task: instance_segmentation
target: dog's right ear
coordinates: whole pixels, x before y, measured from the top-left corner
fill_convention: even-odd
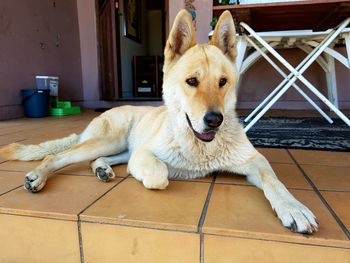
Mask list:
[[[167,41],[164,53],[165,61],[165,66],[178,58],[186,52],[190,48],[196,44],[195,31],[192,21],[192,17],[190,13],[186,10],[181,10],[177,15]]]

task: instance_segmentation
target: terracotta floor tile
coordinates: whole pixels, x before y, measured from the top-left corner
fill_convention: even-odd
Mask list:
[[[4,146],[5,145],[15,142],[19,142],[24,140],[28,138],[27,137],[20,133],[13,133],[15,134],[11,134],[1,135],[0,138],[0,147]]]
[[[7,160],[1,157],[0,158],[0,163],[2,163],[6,161]]]
[[[348,249],[333,248],[329,247],[304,245],[278,242],[228,237],[205,235],[204,240],[204,263],[225,263],[230,262],[259,263],[308,263],[312,262],[333,263],[341,263],[350,262],[350,250]]]
[[[211,175],[207,175],[207,176],[194,179],[189,179],[173,178],[169,180],[176,181],[184,181],[191,182],[189,181],[198,182],[202,182],[211,183],[213,181],[214,177]]]
[[[80,216],[83,221],[103,222],[126,225],[190,231],[197,231],[197,227],[207,195],[210,185],[206,183],[202,183],[178,181],[171,181],[166,190],[149,190],[144,187],[141,182],[134,180],[136,179],[128,178],[103,197],[88,209]]]
[[[0,164],[0,171],[16,171],[23,172],[23,175],[28,172],[32,170],[39,165],[41,161],[32,161],[28,162],[24,161],[7,161]],[[81,163],[73,164],[61,169],[56,172],[58,174],[75,175],[79,175],[96,176],[92,172],[90,167],[89,162],[83,162]],[[127,164],[122,164],[124,165],[119,165],[112,167],[117,177],[124,177],[128,176],[126,170]]]
[[[292,159],[289,155],[287,151],[287,150],[279,148],[256,148],[261,154],[265,156],[269,162],[274,163],[294,163]]]
[[[309,207],[316,215],[320,224],[319,231],[312,236],[305,237],[304,235],[293,233],[283,227],[279,220],[274,214],[269,203],[264,196],[262,191],[252,187],[229,185],[223,185],[215,184],[213,192],[211,197],[204,224],[203,231],[210,234],[231,235],[242,237],[247,237],[280,241],[294,242],[298,243],[345,247],[350,249],[350,242],[327,209],[322,203],[317,195],[313,191],[297,190],[291,190],[292,194],[299,200]]]
[[[321,193],[324,198],[325,198],[327,202],[332,208],[338,216],[343,223],[344,223],[348,230],[349,232],[350,230],[350,192],[328,192],[322,191]]]
[[[350,152],[338,152],[322,151],[300,150],[289,150],[290,152],[299,164],[305,164],[322,165],[335,166],[350,167]]]
[[[89,162],[84,162],[82,163],[74,164],[66,167],[56,172],[56,173],[63,174],[82,175],[96,176],[93,173],[91,168]],[[121,165],[117,165],[112,167],[112,168],[114,172],[117,177],[127,177],[128,175],[126,171],[127,165],[128,164],[123,164]]]
[[[293,164],[271,163],[271,165],[275,172],[277,176],[281,181],[287,188],[306,189],[312,190],[312,186],[308,183],[302,173],[297,166]],[[220,173],[217,177],[215,182],[218,183],[234,184],[241,185],[252,185],[247,181],[245,176],[231,174],[225,173]]]
[[[154,263],[161,263],[165,262],[170,263],[192,263],[199,262],[200,246],[199,234],[187,233],[150,229],[138,228],[104,224],[85,223],[83,222],[81,226],[85,262],[131,262]]]
[[[39,162],[41,161],[5,161],[7,162],[0,163],[0,171],[15,171],[22,172],[26,173],[32,170],[41,163]]]
[[[57,220],[20,216],[0,214],[0,223],[1,227],[0,236],[0,240],[1,246],[0,251],[0,262],[40,262],[75,263],[80,262],[80,255],[77,222],[62,220]]]
[[[0,195],[4,193],[22,185],[23,185],[24,181],[24,177],[22,173],[18,172],[0,171]]]
[[[58,175],[49,179],[44,189],[39,192],[34,194],[27,191],[22,187],[0,196],[0,213],[27,215],[72,220],[76,220],[79,213],[111,188],[121,180],[119,178],[107,183],[102,183],[96,178],[90,177],[74,176]]]
[[[329,190],[346,191],[350,191],[350,167],[329,166],[313,165],[302,165],[301,167],[310,178],[319,190]]]

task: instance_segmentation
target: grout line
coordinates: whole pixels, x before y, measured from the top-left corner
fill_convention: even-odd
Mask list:
[[[200,263],[204,263],[204,234],[202,233],[202,229],[205,219],[211,196],[212,194],[216,179],[217,173],[218,172],[214,172],[213,175],[213,179],[210,185],[209,189],[202,212],[198,225],[198,231],[200,235]]]
[[[200,263],[204,263],[204,234],[202,233],[200,233]]]
[[[103,197],[108,193],[111,191],[121,183],[127,179],[129,177],[126,177],[122,179],[108,190],[100,196],[85,208],[80,212],[77,214],[78,218],[78,221],[80,221],[80,215],[83,213],[89,208]]]
[[[335,189],[319,189],[319,191],[326,192],[335,192],[346,193],[350,193],[350,190]]]
[[[258,188],[255,185],[247,184],[232,183],[224,182],[217,182],[214,184],[223,185],[236,186],[249,187]],[[311,191],[315,191],[312,189],[301,188],[295,187],[290,187],[284,186],[289,190],[296,190]],[[344,192],[346,192],[345,190]]]
[[[262,241],[267,242],[281,243],[286,244],[297,245],[308,246],[326,248],[334,248],[339,249],[350,250],[350,248],[348,247],[337,246],[331,245],[327,245],[310,243],[294,242],[290,241],[286,241],[270,239],[265,238],[251,237],[247,237],[238,235],[222,234],[207,233],[204,235],[210,236],[225,237],[237,239],[252,240]]]
[[[83,242],[81,228],[81,222],[78,217],[77,223],[78,229],[78,233],[79,245],[80,255],[81,263],[84,263],[84,257]]]
[[[300,170],[306,179],[312,187],[315,192],[322,202],[326,207],[331,214],[342,230],[347,237],[349,240],[350,238],[350,233],[349,231],[341,220],[332,208],[328,203],[316,186],[306,173],[302,168],[300,164],[296,161],[292,154],[287,150],[288,153]]]
[[[17,189],[21,187],[23,185],[19,185],[21,186],[18,186],[9,190],[5,192],[0,194],[0,196],[2,196],[8,193]]]
[[[75,222],[78,220],[76,219],[68,219],[52,217],[39,215],[20,214],[19,213],[5,212],[4,212],[0,211],[0,215],[6,215],[22,217],[37,218],[42,219],[53,220],[62,221]]]
[[[193,234],[195,235],[199,233],[195,231],[197,230],[175,229],[177,228],[162,228],[158,226],[149,225],[145,226],[141,225],[132,225],[123,223],[111,222],[100,222],[95,220],[87,219],[80,219],[81,223],[86,223],[102,225],[107,225],[124,227],[129,228],[133,228],[144,229],[161,231],[172,232],[176,232]]]
[[[209,205],[210,197],[211,199],[211,194],[212,194],[216,179],[217,172],[216,172],[214,173],[213,174],[213,180],[210,185],[209,189],[202,212],[198,225],[198,232],[201,233],[202,231],[202,226],[203,226],[206,215],[207,209]]]
[[[81,263],[84,263],[84,255],[83,242],[81,228],[81,222],[80,215],[85,211],[99,200],[108,193],[112,190],[118,185],[125,180],[126,180],[127,177],[124,178],[100,196],[89,205],[80,212],[77,215],[78,234],[79,243],[79,247],[80,253]]]

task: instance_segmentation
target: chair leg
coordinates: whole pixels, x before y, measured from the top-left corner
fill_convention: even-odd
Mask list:
[[[327,54],[325,54],[327,60],[328,72],[326,72],[327,86],[328,94],[328,98],[331,103],[337,108],[339,109],[339,107],[337,91],[336,74],[335,69],[334,58],[331,56]]]
[[[284,79],[277,88],[270,93],[264,100],[263,102],[259,104],[251,114],[244,119],[244,122],[246,122],[256,114],[260,109],[262,107],[281,89],[290,78],[291,74],[288,77],[286,73],[283,72],[283,71],[275,62],[271,60],[265,52],[250,39],[248,37],[247,40],[260,54],[263,57],[267,60]],[[333,123],[332,119],[318,106],[315,102],[294,83],[291,85],[311,104],[327,121],[331,124]]]
[[[350,17],[334,29],[330,31],[330,32],[316,48],[295,68],[288,62],[279,54],[264,40],[253,30],[246,24],[243,21],[239,24],[254,37],[261,44],[279,61],[287,68],[292,72],[288,76],[289,79],[292,75],[294,75],[288,82],[264,108],[259,113],[243,130],[248,131],[262,116],[295,82],[297,78],[298,79],[329,107],[350,127],[350,120],[340,111],[322,94],[306,79],[302,75],[309,67],[322,53],[342,31],[350,22]]]
[[[236,88],[236,94],[238,94],[238,92],[240,85],[241,75],[241,71],[247,47],[247,43],[245,39],[243,37],[239,37],[238,39],[237,46],[237,52],[236,65],[238,76]]]

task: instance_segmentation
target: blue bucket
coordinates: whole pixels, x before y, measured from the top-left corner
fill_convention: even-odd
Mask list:
[[[26,117],[33,118],[47,117],[49,114],[50,89],[22,89],[21,91],[23,110],[24,108],[24,114]]]

